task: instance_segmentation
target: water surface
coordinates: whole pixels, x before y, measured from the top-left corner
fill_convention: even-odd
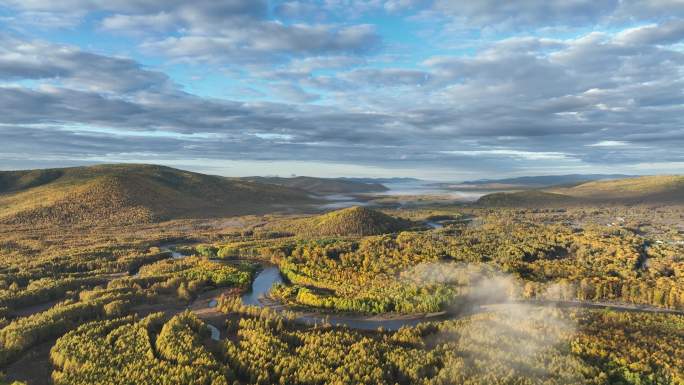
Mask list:
[[[355,329],[368,330],[374,330],[381,328],[388,330],[397,330],[403,326],[414,326],[422,322],[427,322],[426,318],[398,319],[368,319],[360,317],[348,317],[319,313],[310,313],[297,316],[296,321],[308,325],[328,323],[337,326],[344,326]],[[273,265],[264,265],[263,268],[257,275],[253,282],[251,291],[242,296],[242,300],[244,304],[262,307],[267,306],[260,300],[266,297],[273,285],[283,281],[278,267]]]
[[[212,325],[207,323],[205,323],[210,330],[211,332],[211,339],[217,341],[221,340],[220,339],[220,333],[219,329]]]
[[[279,268],[273,265],[262,265],[263,269],[258,273],[252,284],[251,291],[242,296],[242,300],[244,304],[263,307],[263,303],[259,300],[267,295],[274,284],[281,283],[283,282]]]
[[[470,308],[462,309],[458,312],[433,314],[428,317],[419,315],[402,319],[398,318],[385,318],[381,315],[373,317],[356,317],[352,315],[338,315],[326,313],[308,313],[300,314],[295,320],[300,323],[310,325],[328,323],[334,325],[363,330],[376,330],[380,328],[387,330],[397,330],[405,326],[411,327],[426,322],[457,318],[467,315],[487,310],[487,305],[474,306]],[[622,304],[576,301],[514,301],[501,304],[490,304],[494,305],[508,305],[518,303],[523,303],[537,306],[580,307],[608,309],[616,311],[669,313],[684,314],[684,312],[673,310]],[[250,305],[261,307],[267,306],[260,300],[267,296],[273,284],[284,282],[277,266],[271,265],[264,265],[262,269],[258,274],[253,282],[251,291],[242,297],[243,303]]]

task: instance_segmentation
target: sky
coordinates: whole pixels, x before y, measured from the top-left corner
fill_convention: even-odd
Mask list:
[[[121,162],[152,163],[220,175],[289,175],[386,177],[405,176],[437,180],[460,180],[528,175],[583,173],[665,174],[684,173],[684,0],[470,0],[294,0],[0,0],[0,170]]]

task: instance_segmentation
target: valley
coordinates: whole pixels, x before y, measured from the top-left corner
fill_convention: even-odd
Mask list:
[[[0,0],[0,385],[684,385],[684,0],[520,0],[516,1],[394,0]]]
[[[573,187],[546,187],[518,191],[527,199],[498,198],[469,202],[446,195],[432,198],[402,194],[403,204],[385,200],[392,189],[373,192],[364,205],[333,209],[321,206],[327,193],[314,193],[297,187],[210,177],[153,166],[98,168],[2,175],[0,242],[0,365],[8,383],[45,384],[135,383],[240,384],[496,384],[681,384],[684,377],[684,207],[678,202],[678,179],[599,181]],[[88,201],[72,191],[84,191],[113,173],[121,189]],[[578,191],[573,202],[537,199],[535,193],[569,196],[568,190]],[[162,193],[175,200],[188,200],[164,209]]]

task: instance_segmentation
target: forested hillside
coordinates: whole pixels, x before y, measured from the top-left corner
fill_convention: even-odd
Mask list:
[[[233,336],[216,344],[206,342],[208,331],[204,323],[188,312],[169,319],[158,313],[139,320],[129,317],[87,324],[58,339],[50,354],[55,367],[53,378],[57,385],[74,385],[98,383],[175,384],[304,384],[413,384],[436,385],[459,384],[638,384],[683,383],[682,328],[677,317],[601,313],[597,312],[564,312],[532,307],[524,309],[505,309],[441,323],[427,324],[394,332],[360,333],[352,330],[327,327],[302,329],[292,324],[291,320],[270,312],[225,302],[220,305],[223,312],[241,315],[241,319],[228,321],[227,331]],[[656,347],[665,354],[651,357],[652,350]],[[616,340],[610,336],[613,332],[625,336]]]
[[[571,196],[573,197],[596,201],[634,203],[680,203],[684,202],[684,176],[672,175],[674,176],[650,176],[604,181],[588,182],[573,187],[548,189],[548,191]]]
[[[355,206],[330,212],[320,215],[299,219],[276,222],[266,227],[302,236],[314,237],[329,236],[352,236],[373,235],[398,232],[418,225],[407,220],[390,216],[379,211],[364,207]]]
[[[585,205],[579,196],[574,206],[549,208],[440,204],[378,209],[355,207],[323,213],[298,212],[293,204],[289,212],[214,218],[184,218],[180,215],[225,203],[225,190],[239,202],[269,202],[270,192],[290,191],[294,200],[307,192],[155,167],[109,167],[3,174],[1,199],[25,198],[11,208],[40,207],[43,213],[61,213],[60,226],[17,227],[17,222],[0,223],[0,368],[10,380],[27,381],[28,385],[127,384],[303,384],[386,384],[390,385],[513,384],[681,385],[684,354],[684,208],[680,205]],[[531,196],[537,201],[563,195],[543,191]],[[179,215],[174,221],[155,222],[161,213]],[[49,197],[62,191],[62,200]]]
[[[679,204],[684,203],[684,176],[646,176],[621,179],[596,181],[583,183],[570,187],[554,187],[541,190],[531,190],[515,192],[506,192],[489,194],[482,197],[477,201],[478,205],[486,207],[503,206],[520,206],[524,207],[545,206],[573,206],[599,204]]]
[[[176,218],[194,218],[269,212],[285,205],[305,204],[315,202],[303,191],[284,187],[189,172],[160,166],[138,165],[105,165],[99,166],[17,172],[0,172],[0,222],[12,224],[83,224],[139,223]]]

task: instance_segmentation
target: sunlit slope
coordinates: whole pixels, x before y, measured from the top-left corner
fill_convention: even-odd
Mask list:
[[[189,172],[161,166],[143,165],[105,165],[101,166],[0,173],[0,222],[16,224],[55,224],[78,223],[88,224],[99,223],[108,224],[146,222],[167,219],[234,215],[269,212],[280,205],[310,203],[311,199],[302,191],[284,187]]]
[[[647,203],[652,202],[684,202],[684,176],[646,176],[641,177],[613,180],[588,182],[573,187],[565,188],[548,189],[547,191],[584,199],[606,201],[618,201],[641,202]]]
[[[485,195],[478,199],[477,204],[483,206],[533,206],[567,204],[577,202],[577,199],[566,195],[535,190],[526,190],[528,191],[494,193]]]
[[[415,225],[409,221],[391,216],[378,211],[363,207],[351,207],[308,218],[292,220],[285,223],[281,223],[275,226],[281,228],[281,230],[293,232],[299,235],[312,236],[357,236],[374,235],[397,232],[407,229]]]
[[[595,181],[589,182],[570,187],[562,187],[506,193],[496,193],[486,195],[480,198],[477,203],[482,206],[538,206],[604,203],[635,204],[677,204],[684,203],[684,176],[645,176],[615,180]]]

